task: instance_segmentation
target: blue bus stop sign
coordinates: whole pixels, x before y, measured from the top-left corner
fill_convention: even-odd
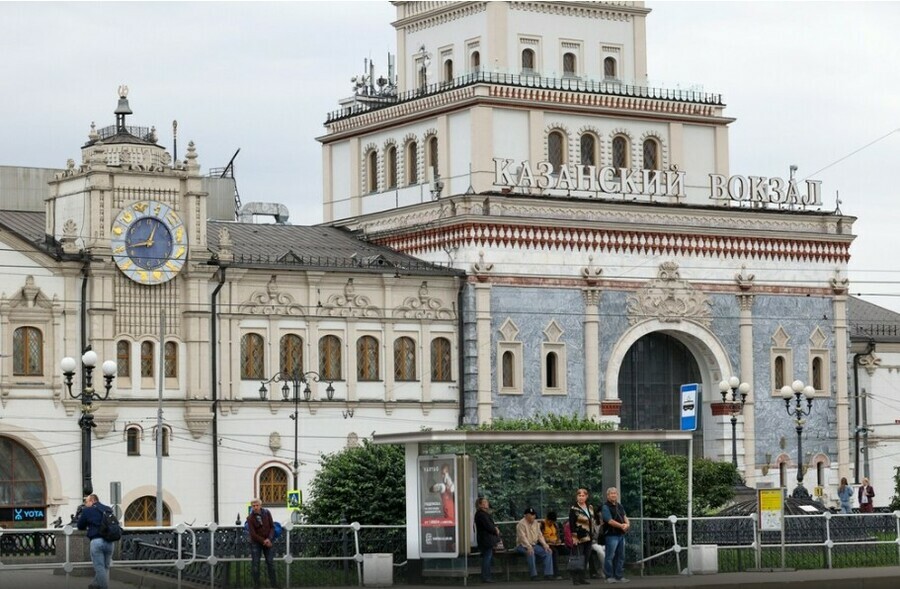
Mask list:
[[[691,384],[685,384],[681,385],[681,431],[695,431],[697,427],[697,413],[699,409],[700,401],[699,396],[699,385],[695,383]]]

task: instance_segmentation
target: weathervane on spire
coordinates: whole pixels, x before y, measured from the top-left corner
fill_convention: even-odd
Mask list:
[[[128,92],[129,91],[128,86],[123,84],[118,87],[118,93],[120,98],[127,98]]]

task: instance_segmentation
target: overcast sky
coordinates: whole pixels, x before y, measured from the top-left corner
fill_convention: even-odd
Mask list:
[[[156,126],[161,144],[171,149],[171,120],[178,119],[180,157],[191,139],[196,142],[202,168],[224,167],[237,149],[236,178],[243,201],[283,202],[290,208],[292,224],[321,222],[321,149],[315,137],[323,134],[325,115],[350,93],[350,77],[362,70],[363,57],[374,58],[377,73],[384,73],[387,52],[395,48],[394,7],[388,2],[231,3],[0,3],[0,51],[2,66],[0,166],[63,167],[68,157],[78,160],[92,120],[100,127],[113,124],[119,84],[128,84],[133,125]],[[724,94],[727,115],[738,119],[730,127],[731,174],[787,177],[790,164],[799,166],[798,178],[812,174],[822,182],[824,207],[832,210],[839,190],[843,213],[857,216],[851,266],[851,292],[900,312],[900,258],[897,254],[900,210],[894,178],[900,158],[900,40],[900,3],[734,2],[651,2],[648,23],[648,68],[652,86],[702,86],[705,91]]]

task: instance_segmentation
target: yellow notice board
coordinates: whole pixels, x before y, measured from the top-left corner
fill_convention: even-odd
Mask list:
[[[783,529],[784,515],[784,492],[782,488],[776,489],[758,489],[759,518],[760,531],[780,531]]]

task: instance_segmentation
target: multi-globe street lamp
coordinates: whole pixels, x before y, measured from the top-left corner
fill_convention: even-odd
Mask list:
[[[71,357],[64,357],[60,364],[63,373],[65,386],[69,397],[81,401],[81,416],[78,422],[82,432],[82,476],[83,496],[93,494],[91,454],[91,431],[96,425],[93,418],[93,402],[105,400],[109,397],[112,386],[112,382],[117,372],[117,365],[115,361],[109,360],[103,362],[101,369],[103,374],[105,391],[102,395],[93,388],[93,373],[98,361],[98,354],[89,348],[81,356],[82,372],[82,388],[81,393],[73,393],[72,388],[74,375],[78,365],[76,360]]]
[[[290,417],[294,422],[294,449],[293,472],[293,482],[295,490],[299,483],[298,439],[299,435],[299,405],[301,401],[309,402],[311,397],[311,390],[310,383],[327,382],[326,395],[328,401],[332,401],[335,393],[332,381],[323,379],[318,372],[312,371],[301,373],[290,373],[283,371],[262,382],[259,392],[260,399],[265,400],[268,393],[267,384],[282,382],[281,390],[283,402],[293,402],[294,410]]]
[[[750,385],[745,382],[741,382],[738,377],[733,376],[726,380],[722,380],[719,384],[723,404],[725,404],[731,415],[732,443],[732,463],[735,470],[735,485],[739,485],[740,479],[737,473],[738,464],[737,461],[737,447],[736,428],[738,419],[738,415],[742,412],[747,397],[750,391]]]
[[[811,499],[810,494],[803,485],[802,435],[804,424],[804,417],[810,414],[812,407],[815,390],[813,386],[804,384],[801,380],[796,380],[789,386],[783,386],[781,392],[788,415],[794,419],[797,436],[797,485],[791,496],[796,499]],[[806,408],[802,407],[805,400]],[[792,408],[792,396],[794,405]]]

